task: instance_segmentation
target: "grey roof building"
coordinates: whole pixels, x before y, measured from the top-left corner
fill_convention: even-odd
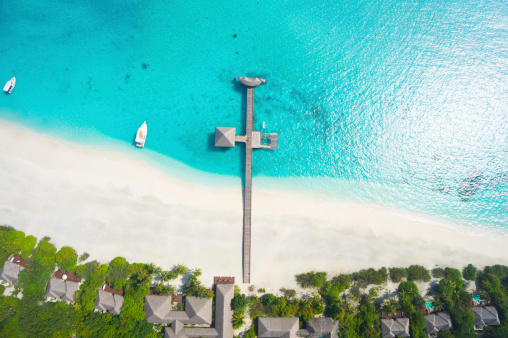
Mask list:
[[[218,338],[220,337],[217,332],[216,328],[204,327],[185,327],[181,322],[177,321],[170,326],[165,328],[165,333],[164,338],[186,338],[195,337],[214,338]]]
[[[258,322],[258,338],[296,338],[299,326],[299,319],[296,317],[291,317],[287,318],[281,317],[259,317]]]
[[[232,324],[233,312],[231,306],[231,302],[234,297],[234,284],[217,284],[215,292],[216,296],[215,321],[215,327],[218,333],[218,337],[233,337],[233,328]]]
[[[145,306],[144,308],[146,320],[151,323],[171,323],[175,321],[179,321],[183,324],[201,324],[210,325],[212,321],[212,300],[210,299],[195,297],[185,297],[185,311],[171,311],[171,296],[156,296],[150,295],[145,297]]]
[[[60,299],[71,302],[75,300],[74,297],[75,292],[79,289],[79,283],[64,280],[56,278],[51,278],[48,284],[47,288],[46,297],[60,298]]]
[[[235,140],[236,128],[226,127],[216,127],[215,130],[215,146],[218,147],[235,147]]]
[[[337,337],[338,331],[338,326],[339,328],[338,322],[330,318],[326,317],[316,317],[307,323],[305,330],[298,330],[298,337],[317,338],[326,338]]]
[[[195,337],[232,338],[233,336],[231,301],[234,296],[234,284],[217,284],[215,294],[216,294],[215,313],[215,327],[209,327],[212,323],[212,300],[199,297],[185,297],[185,311],[171,311],[171,296],[146,296],[144,309],[147,322],[154,323],[162,323],[172,325],[165,328],[165,338],[178,337],[182,338]],[[187,327],[186,324],[197,325],[209,325],[206,327]]]
[[[0,271],[0,280],[17,285],[18,285],[18,276],[19,272],[23,270],[25,268],[9,261],[6,261]]]
[[[448,312],[440,312],[424,316],[426,323],[426,334],[432,334],[447,330],[453,329],[451,318]]]
[[[486,306],[482,307],[473,307],[472,310],[474,314],[474,330],[482,330],[484,326],[489,325],[500,325],[497,309],[492,306]]]
[[[409,318],[396,318],[394,319],[381,319],[381,329],[383,338],[406,337],[410,337],[409,330]]]
[[[119,315],[123,304],[124,298],[122,296],[101,290],[98,290],[98,296],[95,303],[95,309],[102,311],[107,311],[115,315]]]
[[[144,309],[146,321],[150,323],[161,323],[170,322],[169,317],[169,313],[171,309],[171,296],[159,296],[149,295],[145,297],[145,304]]]

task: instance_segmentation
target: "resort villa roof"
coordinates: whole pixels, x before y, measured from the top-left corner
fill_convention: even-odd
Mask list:
[[[172,296],[160,296],[150,295],[145,297],[145,306],[144,308],[146,320],[151,323],[164,323],[168,324],[177,321],[181,322],[183,324],[191,324],[210,325],[212,322],[212,301],[213,300],[199,297],[185,297],[185,311],[171,311]]]
[[[184,327],[182,323],[177,321],[169,327],[166,327],[164,337],[167,338],[186,338],[195,337],[214,338],[223,337],[218,335],[217,331],[213,328],[201,327]]]
[[[18,276],[19,272],[23,270],[25,268],[9,261],[6,261],[0,271],[0,280],[17,285],[18,283]]]
[[[95,309],[102,311],[107,311],[115,315],[119,315],[123,304],[124,298],[122,296],[101,290],[98,290],[98,296],[95,303]]]
[[[429,334],[437,333],[441,331],[449,330],[453,328],[451,318],[448,312],[439,312],[437,313],[424,316],[426,323],[426,333]]]
[[[56,278],[51,278],[48,284],[47,288],[46,297],[59,298],[63,300],[71,302],[75,300],[74,297],[75,292],[79,289],[79,283],[64,280]]]
[[[473,307],[472,310],[474,314],[474,324],[475,330],[482,330],[485,325],[500,325],[498,313],[496,308],[492,306],[486,306],[482,307]]]
[[[336,337],[338,333],[338,323],[339,322],[327,317],[317,317],[309,321],[306,326],[306,330],[308,333],[307,337],[311,338],[316,337],[327,337]]]
[[[236,128],[228,127],[216,127],[215,130],[215,146],[218,147],[235,147],[235,140]]]
[[[306,329],[299,329],[299,318],[297,317],[284,318],[280,317],[260,317],[258,320],[258,337],[263,338],[272,337],[293,338],[291,337],[314,338],[327,338],[336,337],[338,333],[338,323],[339,322],[327,317],[317,317],[308,322],[307,321]]]
[[[189,319],[187,324],[205,324],[210,325],[212,322],[212,299],[208,299],[200,297],[187,297],[185,303],[185,313],[188,314]]]
[[[145,297],[145,304],[144,309],[146,321],[150,323],[162,323],[169,322],[169,313],[171,309],[172,297],[170,296],[161,296],[149,295]]]
[[[217,284],[215,292],[216,296],[215,321],[215,327],[220,337],[233,337],[233,328],[232,324],[233,312],[231,308],[231,301],[234,297],[234,284]]]
[[[409,318],[396,318],[394,319],[381,319],[381,329],[383,338],[404,337],[410,337],[409,330]]]
[[[258,338],[296,338],[299,326],[299,318],[295,317],[283,318],[285,317],[259,317],[258,322]]]
[[[212,325],[212,300],[199,297],[193,297],[189,296],[185,297],[185,311],[171,311],[171,296],[158,296],[150,295],[145,297],[145,305],[144,309],[147,322],[151,323],[166,324],[172,325],[165,328],[165,337],[196,337],[233,338],[233,332],[232,322],[233,312],[230,305],[234,295],[234,284],[217,284],[215,292],[216,296],[215,309],[215,327],[187,327],[186,324],[197,325]]]

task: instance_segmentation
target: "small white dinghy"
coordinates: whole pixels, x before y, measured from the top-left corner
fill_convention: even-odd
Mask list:
[[[16,83],[16,78],[14,77],[6,83],[3,89],[6,93],[10,94],[14,88]]]
[[[144,147],[145,142],[147,134],[147,128],[146,121],[145,121],[138,130],[136,136],[135,140],[137,148],[138,147]]]

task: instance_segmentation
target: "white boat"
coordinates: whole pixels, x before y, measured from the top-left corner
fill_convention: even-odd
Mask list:
[[[14,88],[16,83],[16,78],[14,77],[6,83],[3,89],[6,93],[10,94]]]
[[[146,120],[138,129],[135,140],[137,148],[138,147],[144,147],[145,142],[147,134],[147,129]]]

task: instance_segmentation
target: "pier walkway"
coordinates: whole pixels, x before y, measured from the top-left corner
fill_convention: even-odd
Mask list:
[[[236,135],[236,128],[220,127],[216,127],[215,134],[215,146],[220,147],[234,147],[236,142],[244,142],[246,146],[245,161],[244,201],[243,243],[242,265],[243,267],[243,283],[250,283],[251,247],[251,214],[252,192],[252,162],[253,148],[277,149],[278,142],[277,134],[272,133],[268,134],[264,134],[259,131],[253,131],[253,113],[254,87],[258,86],[262,83],[266,83],[265,79],[256,78],[240,77],[235,79],[241,81],[247,88],[246,123],[246,135]]]
[[[251,247],[251,213],[252,191],[252,141],[253,119],[253,104],[254,88],[247,88],[247,95],[246,120],[246,137],[245,175],[244,198],[244,213],[243,236],[243,283],[250,283],[250,269]]]

